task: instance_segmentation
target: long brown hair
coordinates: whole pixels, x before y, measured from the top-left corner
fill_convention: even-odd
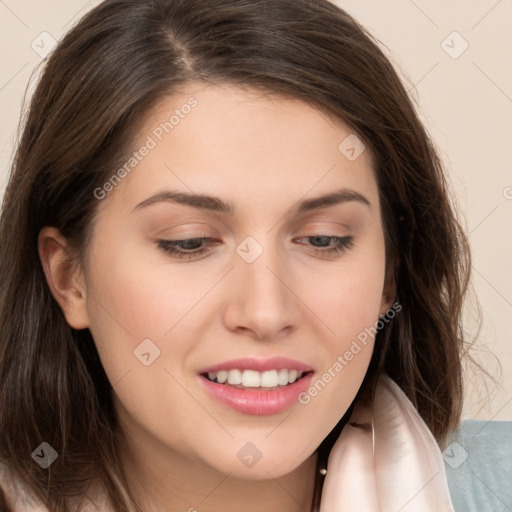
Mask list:
[[[326,0],[107,0],[88,13],[61,41],[49,57],[29,107],[4,198],[0,229],[0,457],[53,512],[70,512],[69,496],[85,495],[89,481],[99,478],[117,512],[140,510],[132,501],[118,457],[121,441],[117,435],[111,387],[99,359],[90,331],[70,328],[47,284],[37,250],[38,233],[44,225],[56,226],[70,242],[74,258],[81,258],[87,249],[91,223],[99,204],[94,194],[122,163],[145,114],[157,101],[193,80],[211,84],[228,83],[304,101],[345,121],[373,152],[386,240],[386,264],[394,272],[400,313],[378,333],[372,360],[360,392],[369,390],[380,372],[387,372],[407,394],[440,444],[460,420],[462,396],[461,355],[464,349],[461,310],[469,281],[470,257],[467,239],[457,219],[438,155],[393,67],[370,35],[348,14]],[[44,440],[60,454],[48,470],[41,470],[30,454]],[[324,465],[331,446],[346,421],[347,413],[319,448],[319,462]],[[317,507],[321,486],[320,479],[315,485]]]

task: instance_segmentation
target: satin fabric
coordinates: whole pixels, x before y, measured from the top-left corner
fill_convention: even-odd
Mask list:
[[[372,407],[355,404],[349,423],[345,426],[330,452],[320,503],[320,512],[455,512],[450,498],[443,458],[437,442],[413,405],[396,383],[386,375],[382,375],[377,382]],[[352,426],[351,423],[366,424],[368,428]]]

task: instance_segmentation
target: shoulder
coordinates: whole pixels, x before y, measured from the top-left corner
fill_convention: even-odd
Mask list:
[[[453,504],[456,511],[474,512],[491,509],[495,512],[510,511],[512,506],[512,487],[510,483],[512,479],[512,421],[465,420],[453,434],[443,453],[448,483]]]

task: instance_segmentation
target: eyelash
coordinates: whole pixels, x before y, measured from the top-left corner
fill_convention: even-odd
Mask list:
[[[159,248],[177,258],[182,259],[187,259],[198,258],[209,251],[211,249],[203,247],[193,251],[193,252],[182,250],[174,246],[185,242],[198,241],[211,241],[212,239],[208,237],[198,237],[196,238],[192,238],[180,240],[165,240],[163,239],[157,240]],[[353,237],[349,236],[341,237],[322,235],[312,235],[299,238],[300,239],[325,238],[336,241],[335,245],[326,249],[315,248],[308,251],[315,254],[324,256],[340,255],[350,248],[354,245]],[[211,246],[219,245],[219,242],[208,244]]]

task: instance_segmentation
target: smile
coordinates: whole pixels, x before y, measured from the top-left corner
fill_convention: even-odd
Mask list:
[[[229,370],[223,370],[216,372],[208,372],[206,375],[209,380],[216,383],[234,386],[240,389],[255,388],[274,388],[286,386],[293,383],[301,378],[304,372],[293,369],[277,369],[260,372],[253,370],[248,370],[233,369]]]
[[[201,384],[209,397],[213,398],[218,402],[240,413],[252,415],[268,415],[280,413],[298,401],[298,395],[309,387],[314,373],[313,368],[297,361],[282,357],[277,357],[264,360],[248,358],[229,361],[201,370],[198,375]]]

